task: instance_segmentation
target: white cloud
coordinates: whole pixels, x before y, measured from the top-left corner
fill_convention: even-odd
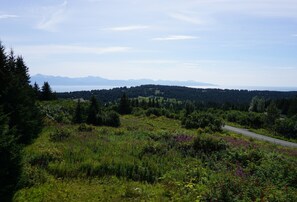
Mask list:
[[[153,38],[152,40],[161,41],[165,41],[180,40],[190,40],[199,38],[197,36],[183,35],[169,35],[171,36],[161,37]]]
[[[150,28],[149,26],[143,25],[131,25],[133,26],[129,26],[113,27],[104,29],[104,30],[111,31],[121,32],[124,31],[134,31],[146,29]]]
[[[68,4],[68,1],[64,1],[63,3],[51,9],[47,8],[44,8],[51,10],[50,13],[44,16],[42,21],[37,25],[37,29],[43,30],[45,31],[54,32],[58,31],[58,25],[65,20],[65,11]]]
[[[16,18],[20,17],[17,15],[3,14],[2,14],[1,16],[0,14],[0,19],[5,19],[12,18]]]
[[[91,3],[97,2],[101,2],[103,0],[88,0],[88,2],[93,2]]]
[[[176,3],[177,7],[178,6],[176,10],[190,10],[195,11],[199,14],[217,15],[221,13],[253,15],[255,16],[270,17],[284,17],[297,18],[297,13],[296,11],[297,7],[296,0],[281,0],[283,1],[275,0],[261,0],[263,1],[255,0],[207,0],[208,1],[196,0],[197,1],[191,0],[193,1],[181,1],[181,3]]]
[[[296,37],[297,37],[297,34],[294,34],[291,36]]]
[[[130,61],[127,63],[138,64],[174,64],[179,63],[178,61],[174,60],[132,60],[134,61]]]
[[[129,47],[116,46],[106,47],[89,47],[85,46],[67,45],[41,45],[37,46],[24,46],[16,47],[16,50],[26,54],[26,55],[39,56],[44,56],[60,54],[99,54],[118,53],[127,52],[131,50],[131,48]]]
[[[179,13],[173,13],[169,15],[171,17],[180,21],[183,21],[188,23],[197,24],[197,25],[199,24],[203,24],[204,22],[196,17],[194,17],[186,15]]]

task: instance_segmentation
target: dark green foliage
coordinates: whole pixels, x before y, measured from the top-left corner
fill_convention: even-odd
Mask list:
[[[290,101],[290,104],[288,108],[288,115],[291,116],[297,115],[297,98],[293,99]]]
[[[297,115],[297,96],[296,96],[292,98],[284,98],[276,100],[273,101],[276,103],[277,107],[283,115],[292,116]]]
[[[195,108],[194,104],[192,103],[193,102],[187,101],[185,105],[186,115],[187,116],[194,112]]]
[[[42,86],[41,93],[41,100],[52,100],[56,99],[56,97],[54,93],[53,93],[51,88],[48,82],[44,82],[44,85]]]
[[[116,127],[120,126],[120,119],[119,114],[114,111],[109,109],[110,110],[103,111],[99,103],[95,97],[92,97],[91,102],[89,106],[88,113],[86,121],[87,124],[90,124],[96,126],[100,126],[104,125],[109,126]],[[83,117],[85,117],[85,115],[82,109],[81,110],[80,102],[78,102],[76,109],[76,111],[74,117],[73,116],[74,123],[83,123],[84,121]]]
[[[126,94],[127,93],[124,93],[121,98],[120,100],[119,107],[119,113],[122,114],[131,114],[132,110],[130,103],[130,101]]]
[[[114,127],[119,127],[120,125],[120,117],[118,113],[114,111],[109,111],[105,113],[103,123],[104,125]]]
[[[101,110],[99,106],[99,104],[95,96],[94,95],[91,99],[91,103],[89,107],[88,117],[87,118],[87,122],[88,124],[97,125],[101,125],[102,123],[102,115]],[[99,113],[100,111],[100,115]]]
[[[233,111],[235,110],[231,111],[229,111],[225,112],[225,117],[227,121],[237,123],[245,127],[257,128],[261,128],[264,126],[265,120],[265,115],[260,113],[250,112]]]
[[[17,178],[19,173],[20,150],[20,146],[17,144],[17,140],[15,130],[11,129],[10,131],[8,124],[7,117],[3,114],[1,110],[0,111],[0,166],[0,193],[1,199],[5,201],[9,201],[15,188],[16,187],[14,187],[17,182]]]
[[[109,102],[117,99],[122,96],[124,92],[128,94],[130,98],[147,97],[161,96],[166,99],[175,99],[183,101],[190,100],[190,101],[198,103],[199,107],[225,107],[233,109],[248,110],[251,101],[253,97],[257,96],[262,98],[262,97],[266,100],[272,99],[291,98],[297,95],[297,92],[288,92],[266,91],[233,90],[211,89],[200,89],[183,87],[173,86],[149,85],[144,85],[135,87],[128,88],[124,87],[120,88],[116,88],[109,90],[102,90],[82,91],[67,93],[58,93],[58,97],[63,98],[79,98],[90,99],[90,97],[94,95],[103,102]]]
[[[29,84],[29,79],[28,68],[24,63],[22,57],[15,57],[12,50],[9,55],[5,55],[5,50],[0,41],[0,154],[1,158],[0,162],[1,168],[0,177],[0,195],[2,200],[9,200],[13,191],[15,191],[15,187],[19,172],[19,165],[20,161],[19,152],[23,145],[30,143],[37,135],[40,131],[42,126],[41,116],[35,103],[36,99],[32,88]]]
[[[283,120],[276,120],[276,122],[274,127],[276,132],[287,138],[290,138],[297,139],[297,116],[294,116],[294,117],[282,119]]]
[[[15,58],[12,51],[9,56],[3,57],[5,55],[3,46],[1,49],[1,53],[3,61],[1,61],[1,76],[5,77],[0,79],[6,83],[1,85],[0,100],[0,104],[2,107],[4,113],[9,115],[8,122],[9,128],[14,128],[18,136],[18,142],[23,143],[27,143],[31,141],[38,133],[42,124],[38,110],[35,104],[34,92],[29,84],[29,80],[28,69],[24,63],[23,59],[20,57]]]
[[[174,119],[179,119],[179,114],[172,112],[171,112],[165,108],[149,108],[145,111],[145,115],[148,116],[154,115],[155,116],[160,117],[158,116],[163,116]]]
[[[57,129],[53,132],[50,135],[50,140],[54,142],[57,142],[65,140],[70,137],[71,134],[69,130],[59,128]]]
[[[76,109],[75,110],[75,114],[73,120],[73,122],[78,124],[83,122],[82,111],[80,100],[80,98],[77,103]]]
[[[278,119],[280,115],[279,112],[279,111],[275,103],[276,102],[271,102],[267,109],[266,123],[268,127],[270,127],[274,125],[276,120]]]
[[[212,131],[219,131],[223,130],[221,128],[223,124],[222,120],[218,118],[214,115],[210,113],[203,112],[197,113],[199,112],[195,112],[190,115],[184,118],[182,122],[182,124],[184,127],[189,129],[192,128],[198,129],[199,128],[208,128]]]
[[[35,82],[33,86],[33,89],[35,96],[36,99],[40,99],[41,95],[41,91],[37,83]]]
[[[93,127],[88,125],[84,123],[83,123],[79,125],[78,130],[80,132],[89,132],[93,131],[94,128]]]
[[[158,116],[160,116],[164,115],[163,110],[159,108],[150,108],[148,109],[147,109],[145,113],[147,117],[148,116],[153,115]]]
[[[201,151],[204,152],[208,153],[211,152],[217,152],[222,151],[227,149],[227,144],[221,139],[216,139],[211,137],[207,137],[197,136],[194,140],[193,145],[193,149],[197,152]]]
[[[255,96],[251,101],[249,109],[249,111],[254,112],[264,112],[265,108],[265,102],[264,98],[260,98],[257,96]]]

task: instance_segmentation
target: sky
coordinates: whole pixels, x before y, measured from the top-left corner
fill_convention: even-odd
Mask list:
[[[297,0],[291,0],[119,0],[21,0],[17,1],[5,0],[0,0],[0,39],[8,51],[11,47],[16,54],[23,56],[31,75],[40,74],[74,77],[98,76],[110,79],[149,79],[176,80],[183,81],[190,80],[228,86],[285,86],[297,87]]]

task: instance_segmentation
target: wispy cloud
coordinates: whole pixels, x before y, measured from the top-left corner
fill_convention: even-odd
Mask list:
[[[58,24],[64,21],[65,19],[65,10],[67,6],[68,2],[69,1],[64,1],[63,3],[54,8],[52,12],[47,16],[44,16],[42,21],[37,25],[37,29],[43,30],[45,31],[54,32],[58,31],[58,27],[57,29]]]
[[[4,19],[13,18],[17,18],[20,16],[16,15],[4,14],[0,14],[0,19]]]
[[[151,40],[160,41],[166,41],[181,40],[191,40],[199,38],[197,36],[185,35],[169,35],[171,36],[161,37],[154,38]]]
[[[89,47],[85,46],[69,45],[40,45],[36,46],[25,46],[17,47],[16,50],[17,50],[24,53],[32,55],[41,55],[48,56],[46,55],[65,54],[99,54],[120,53],[127,52],[131,50],[133,48],[129,47],[118,46],[104,47]]]
[[[293,34],[292,37],[297,37],[297,34]]]
[[[129,61],[129,63],[136,64],[174,64],[179,63],[179,61],[173,60],[131,60],[133,61]]]
[[[96,2],[101,2],[103,0],[88,0],[88,2],[93,2],[91,3]]]
[[[169,16],[177,20],[182,21],[189,23],[195,24],[199,25],[197,24],[203,24],[204,22],[200,19],[199,19],[196,17],[194,17],[180,13],[171,13]]]
[[[134,25],[130,26],[126,26],[114,27],[103,29],[109,31],[121,32],[130,31],[134,31],[148,29],[150,28],[150,26],[142,25]]]

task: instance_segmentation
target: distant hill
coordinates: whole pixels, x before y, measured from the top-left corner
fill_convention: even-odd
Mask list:
[[[82,91],[66,93],[57,93],[58,98],[80,98],[89,99],[93,95],[103,102],[107,102],[116,100],[120,98],[125,91],[130,98],[136,98],[140,96],[149,97],[155,97],[174,98],[180,100],[190,100],[199,102],[204,103],[213,103],[222,104],[226,103],[239,104],[248,104],[254,96],[258,96],[267,99],[276,99],[291,98],[297,95],[296,91],[287,92],[271,91],[258,91],[238,90],[216,89],[203,89],[174,86],[152,85],[144,85],[140,86],[127,88],[127,87],[116,88],[108,90],[102,90]]]
[[[99,77],[89,76],[87,77],[73,78],[57,76],[50,76],[38,74],[31,77],[31,83],[37,82],[36,83],[41,86],[42,86],[45,81],[49,82],[51,86],[57,86],[61,85],[66,86],[136,86],[148,84],[163,85],[185,86],[215,86],[214,84],[192,81],[180,81],[158,80],[143,79],[137,80],[112,80]]]

